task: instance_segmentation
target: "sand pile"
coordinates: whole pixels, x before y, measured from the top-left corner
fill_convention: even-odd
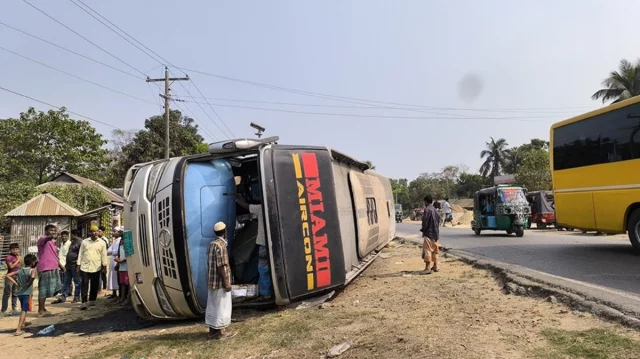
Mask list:
[[[463,225],[470,225],[472,220],[473,220],[473,212],[471,211],[465,211],[463,215],[458,219],[458,224]]]
[[[455,204],[450,204],[452,211],[456,213],[464,213],[466,210],[460,206]]]

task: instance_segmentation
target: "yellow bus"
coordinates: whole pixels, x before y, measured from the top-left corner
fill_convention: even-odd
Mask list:
[[[616,234],[627,233],[635,251],[640,252],[640,96],[638,96],[555,124],[550,129],[550,161],[555,199],[556,218],[558,226]]]

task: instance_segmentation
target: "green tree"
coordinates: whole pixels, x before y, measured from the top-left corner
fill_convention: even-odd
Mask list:
[[[516,173],[516,179],[518,183],[526,187],[528,191],[541,190],[550,190],[552,187],[549,159],[549,152],[543,149],[536,149],[526,153],[522,161],[522,165],[518,169]]]
[[[612,71],[606,79],[602,83],[603,89],[598,90],[592,95],[592,99],[595,100],[601,99],[603,103],[611,100],[615,103],[640,95],[640,58],[633,64],[625,59],[620,61],[619,68],[617,71]]]
[[[515,174],[517,169],[522,165],[523,158],[531,151],[536,150],[548,150],[549,146],[549,142],[538,138],[530,139],[530,142],[517,147],[506,150],[506,159],[505,164],[503,169],[505,174]]]
[[[0,181],[7,182],[19,181],[36,185],[46,182],[63,172],[72,172],[95,180],[104,170],[107,163],[106,151],[102,146],[107,143],[100,134],[88,122],[71,119],[65,109],[42,112],[37,112],[34,108],[30,108],[25,112],[21,113],[19,119],[0,120]]]
[[[111,163],[111,174],[107,183],[109,187],[123,187],[124,179],[129,168],[135,164],[162,159],[164,155],[164,118],[160,116],[153,116],[145,121],[144,129],[138,131],[132,139],[122,147],[120,155]],[[197,126],[192,118],[184,116],[177,109],[170,112],[170,157],[190,155],[200,153],[205,149],[203,137],[199,135]]]
[[[435,199],[442,199],[448,195],[448,189],[446,181],[443,178],[442,173],[424,173],[409,183],[409,194],[411,203],[411,207],[418,207],[422,205],[424,196],[430,194]]]
[[[485,160],[480,168],[480,172],[483,177],[494,177],[500,175],[506,163],[507,153],[507,148],[508,144],[504,138],[498,139],[497,141],[491,136],[491,141],[486,143],[486,148],[480,154],[481,159]]]
[[[396,203],[402,204],[404,210],[408,210],[411,205],[411,201],[409,191],[408,181],[405,177],[401,179],[390,179],[392,190]]]
[[[0,233],[5,233],[9,231],[10,227],[10,222],[4,215],[32,197],[29,196],[33,193],[35,186],[31,183],[19,181],[0,181]]]
[[[473,198],[474,193],[481,189],[485,188],[491,185],[491,182],[487,178],[482,176],[478,174],[462,173],[456,185],[456,193],[457,197],[462,198]]]

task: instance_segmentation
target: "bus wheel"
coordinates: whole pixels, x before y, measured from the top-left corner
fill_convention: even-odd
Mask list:
[[[640,209],[635,209],[631,214],[628,219],[627,229],[629,238],[635,252],[640,255]]]

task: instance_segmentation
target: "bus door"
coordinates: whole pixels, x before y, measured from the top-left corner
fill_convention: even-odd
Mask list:
[[[276,297],[281,296],[281,302],[307,296],[345,283],[345,266],[335,189],[331,156],[326,148],[273,145],[263,148],[261,152],[261,174],[263,183],[265,216],[269,235],[271,267]]]

